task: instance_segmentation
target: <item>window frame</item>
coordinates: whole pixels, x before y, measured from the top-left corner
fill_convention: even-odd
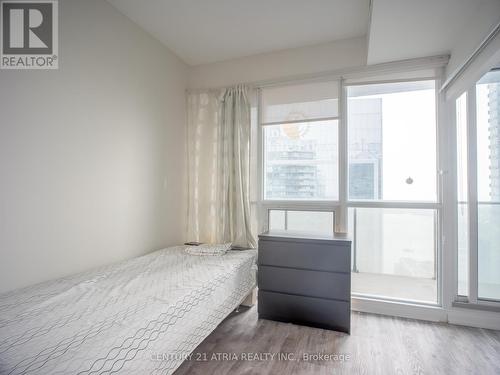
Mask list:
[[[423,77],[421,78],[400,79],[368,81],[362,81],[357,80],[355,83],[345,83],[344,86],[345,115],[346,141],[346,170],[346,188],[348,189],[349,177],[349,152],[348,148],[349,132],[347,121],[347,103],[348,99],[347,88],[354,86],[375,85],[397,83],[407,83],[423,81],[434,81],[435,107],[435,116],[436,130],[435,128],[436,164],[436,200],[432,201],[420,200],[376,200],[354,199],[350,199],[346,190],[346,199],[347,205],[351,207],[360,204],[364,207],[373,203],[380,203],[390,205],[386,208],[430,208],[431,206],[437,209],[442,207],[441,203],[440,194],[441,184],[439,176],[441,175],[442,168],[440,166],[440,162],[439,157],[440,153],[439,136],[439,99],[439,77]],[[372,206],[377,207],[384,208],[382,205]],[[397,206],[402,204],[402,207]]]
[[[276,123],[262,123],[262,100],[261,87],[257,88],[258,104],[257,110],[258,142],[258,191],[259,203],[262,208],[273,209],[286,209],[335,211],[336,221],[343,221],[340,225],[335,224],[335,232],[344,233],[347,228],[347,217],[343,213],[348,207],[387,208],[425,208],[442,209],[441,194],[441,181],[439,177],[442,173],[440,157],[439,110],[439,76],[429,77],[372,81],[368,79],[364,81],[357,81],[351,84],[347,83],[345,79],[334,79],[339,81],[339,109],[337,118],[332,116],[331,120],[338,120],[338,152],[339,172],[338,176],[339,192],[339,200],[273,200],[265,199],[264,192],[265,187],[264,168],[265,141],[263,127],[267,125],[276,125]],[[435,80],[436,114],[436,169],[437,173],[436,184],[437,201],[401,201],[379,200],[361,200],[348,198],[348,135],[347,112],[347,86],[390,83],[423,81],[424,80]]]
[[[456,124],[457,124],[456,111],[458,99],[466,92],[466,108],[467,112],[466,116],[467,154],[467,173],[466,178],[468,182],[467,198],[468,228],[468,239],[467,243],[468,251],[468,296],[463,296],[458,293],[458,236],[459,231],[458,222],[458,213],[455,208],[454,225],[454,243],[453,298],[452,306],[456,307],[465,307],[496,311],[500,311],[500,300],[496,300],[479,297],[479,251],[478,234],[479,230],[478,225],[478,171],[477,144],[477,109],[476,86],[479,80],[470,87],[457,95],[452,101],[451,110],[453,139],[457,139]],[[454,200],[454,205],[457,206],[459,202],[458,198],[457,187],[459,183],[456,167],[458,152],[457,142],[454,142],[451,151],[455,165],[453,177],[455,191]]]
[[[414,77],[408,71],[408,78],[397,79],[377,80],[372,80],[369,75],[363,77],[357,76],[352,84],[345,77],[323,78],[324,81],[333,80],[339,81],[338,116],[332,119],[338,119],[338,177],[339,199],[332,201],[314,201],[266,200],[264,196],[264,154],[265,150],[262,114],[262,89],[268,86],[257,87],[258,106],[257,110],[258,142],[258,211],[259,231],[263,232],[269,230],[269,211],[273,209],[308,211],[308,210],[334,212],[334,228],[333,233],[346,233],[348,229],[348,208],[364,208],[434,209],[436,213],[435,230],[435,249],[436,257],[435,261],[437,290],[436,303],[417,303],[420,305],[443,306],[443,275],[442,258],[443,236],[443,187],[442,177],[446,168],[442,155],[443,143],[446,138],[443,133],[443,128],[440,114],[442,109],[443,97],[439,90],[442,82],[442,71],[435,69],[433,75]],[[349,178],[347,104],[347,86],[360,85],[406,82],[424,81],[422,80],[434,80],[436,131],[436,201],[383,201],[361,200],[349,200],[348,193]],[[353,293],[354,297],[366,298],[371,296]],[[396,300],[402,303],[413,303],[409,300]],[[390,298],[376,298],[385,301],[391,301]],[[297,85],[305,81],[296,81]]]
[[[451,121],[454,125],[452,128],[452,135],[454,140],[451,152],[454,154],[453,173],[455,185],[454,194],[455,192],[454,203],[454,246],[456,250],[455,254],[453,275],[454,285],[453,302],[467,302],[470,294],[470,276],[469,263],[467,265],[468,270],[467,279],[467,295],[460,295],[458,289],[458,253],[459,243],[458,239],[459,225],[459,215],[458,210],[459,205],[466,205],[467,217],[467,228],[469,231],[470,225],[469,208],[470,204],[469,200],[470,186],[467,186],[467,190],[465,196],[465,200],[460,200],[458,190],[459,190],[458,157],[458,149],[459,145],[458,134],[458,120],[457,115],[458,101],[465,93],[465,128],[466,144],[465,157],[467,164],[467,169],[464,177],[468,179],[470,175],[470,168],[468,164],[470,160],[469,137],[469,91],[467,90],[457,97],[453,103],[452,107],[453,109]],[[470,236],[468,234],[466,248],[468,253],[470,250]],[[466,258],[469,261],[469,253]]]

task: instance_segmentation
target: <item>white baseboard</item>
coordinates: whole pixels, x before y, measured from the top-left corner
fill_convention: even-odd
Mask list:
[[[384,301],[367,298],[353,297],[351,301],[351,310],[356,311],[406,318],[436,322],[442,322],[459,325],[496,330],[500,330],[500,312],[484,311],[482,310],[453,307],[447,310],[438,306],[425,306],[408,303],[388,301]]]
[[[481,311],[470,309],[453,308],[453,309],[448,310],[448,322],[451,324],[461,325],[487,329],[500,330],[500,313],[496,312],[486,311]]]
[[[383,301],[374,299],[354,297],[351,301],[351,309],[356,311],[407,318],[437,322],[447,322],[447,312],[440,307],[429,306],[425,306],[407,303],[387,301]]]

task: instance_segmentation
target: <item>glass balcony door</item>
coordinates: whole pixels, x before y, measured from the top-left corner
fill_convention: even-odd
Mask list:
[[[457,235],[457,301],[481,305],[490,304],[497,305],[500,300],[500,233],[499,229],[500,217],[500,70],[493,70],[484,75],[473,88],[462,94],[456,101],[457,165],[457,202],[458,206]]]
[[[438,304],[439,271],[437,266],[439,250],[437,238],[439,210],[437,183],[437,151],[436,100],[435,81],[431,80],[347,85],[348,180],[349,231],[353,238],[352,290],[354,294],[384,299],[390,299],[432,304]]]
[[[478,299],[491,300],[500,300],[500,218],[500,71],[493,71],[488,73],[480,80],[476,86],[477,170],[477,220],[478,282]]]

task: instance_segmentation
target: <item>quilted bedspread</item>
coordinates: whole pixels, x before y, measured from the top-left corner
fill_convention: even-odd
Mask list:
[[[255,285],[255,264],[256,251],[230,251],[222,256],[195,256],[186,254],[182,247],[171,247],[143,256],[73,276],[52,281],[0,295],[0,374],[110,374],[114,373],[153,374],[170,374],[179,366],[189,353],[236,307]]]

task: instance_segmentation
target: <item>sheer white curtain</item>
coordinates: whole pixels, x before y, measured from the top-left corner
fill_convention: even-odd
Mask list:
[[[188,225],[187,232],[189,240],[210,243],[232,242],[236,246],[255,247],[255,241],[252,235],[250,225],[249,191],[250,161],[250,103],[245,85],[221,90],[211,90],[203,92],[188,93],[187,103],[188,111],[188,148]]]

